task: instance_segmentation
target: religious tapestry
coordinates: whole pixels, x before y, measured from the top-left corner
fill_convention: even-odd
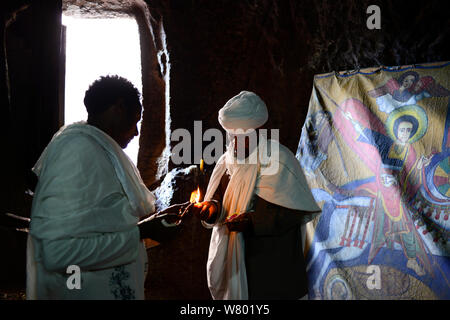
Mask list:
[[[398,67],[385,67],[346,72],[315,75],[307,118],[303,127],[296,155],[302,166],[316,201],[322,209],[322,213],[307,225],[305,249],[310,299],[450,299],[450,180],[450,62]]]

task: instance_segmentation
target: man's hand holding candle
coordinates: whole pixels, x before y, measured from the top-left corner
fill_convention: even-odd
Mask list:
[[[148,238],[152,238],[157,235],[161,233],[160,228],[161,220],[164,220],[163,224],[167,226],[176,226],[180,224],[185,213],[187,208],[190,204],[189,202],[181,204],[175,204],[161,211],[155,213],[151,215],[147,218],[140,221],[138,225],[140,231],[141,239]]]
[[[218,202],[214,200],[210,201],[196,202],[191,208],[191,212],[201,220],[206,222],[207,223],[214,223],[217,218],[220,211],[220,206],[219,202]]]
[[[167,223],[172,224],[179,224],[186,213],[185,211],[188,205],[189,205],[189,201],[185,203],[179,204],[175,204],[171,206],[170,206],[159,213]]]
[[[239,214],[234,214],[228,217],[225,221],[225,223],[227,227],[229,232],[245,232],[250,230],[251,228],[251,217],[250,219],[251,212],[247,212]]]

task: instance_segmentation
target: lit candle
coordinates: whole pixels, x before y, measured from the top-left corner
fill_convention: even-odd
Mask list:
[[[190,202],[191,203],[199,203],[200,197],[200,190],[198,186],[197,190],[195,190],[191,193]]]
[[[203,174],[204,166],[204,161],[202,158],[200,161],[200,170]]]

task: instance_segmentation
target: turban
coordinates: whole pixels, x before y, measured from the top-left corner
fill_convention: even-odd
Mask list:
[[[219,111],[218,121],[227,132],[234,134],[241,133],[250,129],[255,129],[263,125],[268,120],[268,113],[266,105],[259,96],[252,92],[246,91],[242,91],[237,95],[230,99]]]

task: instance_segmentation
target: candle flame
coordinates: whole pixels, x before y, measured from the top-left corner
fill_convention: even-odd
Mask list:
[[[193,203],[198,203],[200,199],[200,190],[198,186],[197,190],[196,190],[191,193],[190,202]]]

